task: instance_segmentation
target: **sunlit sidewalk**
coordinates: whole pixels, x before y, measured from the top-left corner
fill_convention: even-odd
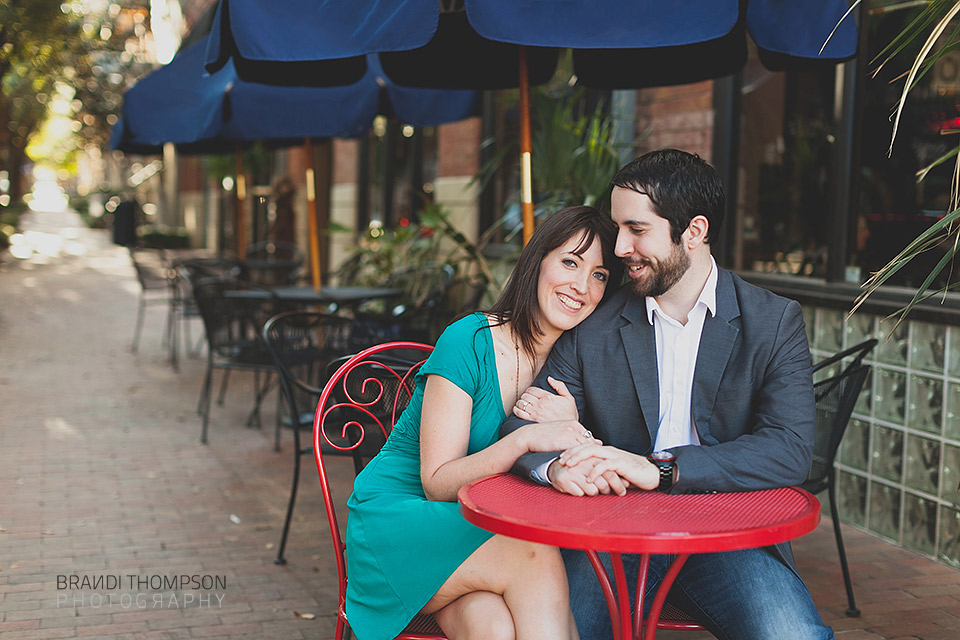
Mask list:
[[[293,457],[288,436],[282,453],[272,451],[273,395],[266,401],[263,431],[242,426],[252,403],[252,379],[236,372],[231,378],[225,404],[212,410],[209,445],[199,445],[200,420],[195,411],[205,360],[184,358],[179,374],[169,366],[161,341],[164,308],[150,308],[138,354],[130,353],[138,288],[126,250],[109,243],[109,232],[86,230],[74,213],[28,213],[23,234],[31,252],[20,259],[5,255],[0,275],[0,638],[331,638],[336,597],[336,573],[314,469],[305,467],[284,567],[273,563],[289,488]],[[830,524],[826,520],[816,532],[794,543],[796,557],[825,619],[844,639],[905,638],[960,638],[960,572],[848,527],[845,531],[861,618],[845,618],[846,601]],[[353,476],[349,459],[332,459],[335,489],[344,501]],[[658,638],[707,638],[704,633],[661,633]]]

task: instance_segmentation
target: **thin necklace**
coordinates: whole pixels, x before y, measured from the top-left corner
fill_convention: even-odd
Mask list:
[[[514,342],[516,353],[516,366],[515,389],[516,398],[515,402],[518,402],[520,398],[519,387],[520,360],[519,351],[519,345],[516,336],[514,336]]]

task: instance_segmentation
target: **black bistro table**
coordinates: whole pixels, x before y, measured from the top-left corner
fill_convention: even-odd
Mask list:
[[[291,285],[268,288],[257,288],[234,290],[228,292],[229,297],[251,299],[273,299],[284,302],[297,303],[306,305],[319,304],[353,304],[376,299],[387,299],[401,296],[405,292],[401,288],[357,287],[353,286],[339,287],[323,287],[316,289],[310,286],[295,286]]]

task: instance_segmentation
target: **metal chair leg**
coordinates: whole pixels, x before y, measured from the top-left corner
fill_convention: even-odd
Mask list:
[[[274,440],[274,451],[279,453],[280,447],[281,433],[282,429],[283,413],[285,405],[283,401],[284,395],[281,390],[277,395],[277,403]],[[291,424],[292,428],[299,428],[297,417],[290,416]]]
[[[246,426],[251,428],[255,427],[259,429],[262,427],[260,410],[262,401],[269,392],[272,387],[272,372],[266,372],[266,377],[262,386],[259,384],[259,371],[255,371],[255,403],[246,421]]]
[[[202,417],[202,421],[201,444],[208,444],[207,436],[210,407],[212,379],[212,363],[208,366],[201,395]]]
[[[222,406],[224,402],[226,390],[230,372],[230,369],[224,369],[224,374],[221,383],[220,391],[218,397],[217,402],[218,406]]]
[[[856,607],[851,578],[848,566],[841,530],[836,496],[835,473],[831,470],[828,479],[828,489],[831,514],[841,567],[848,600],[848,608],[845,614],[849,617],[859,617],[861,614],[860,610]]]
[[[134,336],[131,348],[131,353],[137,353],[142,327],[143,319],[145,308],[145,301],[142,295],[139,300],[137,317],[136,319]]]
[[[274,561],[275,564],[286,564],[284,553],[288,535],[298,488],[300,472],[300,458],[303,452],[298,449],[295,454],[293,479],[292,483],[290,496],[283,529],[276,559]]]
[[[170,359],[171,365],[174,371],[179,371],[178,353],[179,349],[178,312],[176,306],[172,306],[168,309],[167,320],[167,324],[165,332],[168,337],[170,350]]]

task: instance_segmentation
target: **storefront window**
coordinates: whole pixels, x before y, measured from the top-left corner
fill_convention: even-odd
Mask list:
[[[865,273],[876,271],[894,257],[915,237],[945,215],[948,209],[953,161],[949,161],[931,171],[921,182],[917,182],[917,172],[951,149],[960,139],[955,135],[942,135],[942,129],[960,130],[960,53],[954,51],[940,59],[911,92],[901,118],[892,154],[888,155],[892,129],[891,115],[903,89],[904,75],[922,42],[917,43],[867,78],[862,122],[863,132],[861,153],[859,241],[855,258]],[[872,59],[916,16],[917,10],[907,11],[872,12],[869,21],[868,59]],[[925,252],[894,277],[889,283],[914,287],[920,285],[943,255],[945,246]],[[949,272],[948,267],[937,282],[943,285]]]
[[[359,174],[368,176],[366,180],[360,180],[359,188],[365,190],[365,197],[359,198],[360,226],[373,225],[389,229],[417,222],[417,213],[433,200],[434,183],[437,171],[435,127],[418,128],[404,124],[392,118],[378,117],[367,137],[360,143],[368,146],[366,152],[361,154],[361,161],[367,164],[366,169]]]
[[[736,269],[823,277],[826,270],[829,220],[833,214],[830,198],[834,177],[831,172],[833,147],[836,131],[834,100],[837,69],[831,65],[803,71],[771,72],[752,53],[743,73],[741,122],[736,219],[726,222],[727,232],[735,234],[732,259]]]

